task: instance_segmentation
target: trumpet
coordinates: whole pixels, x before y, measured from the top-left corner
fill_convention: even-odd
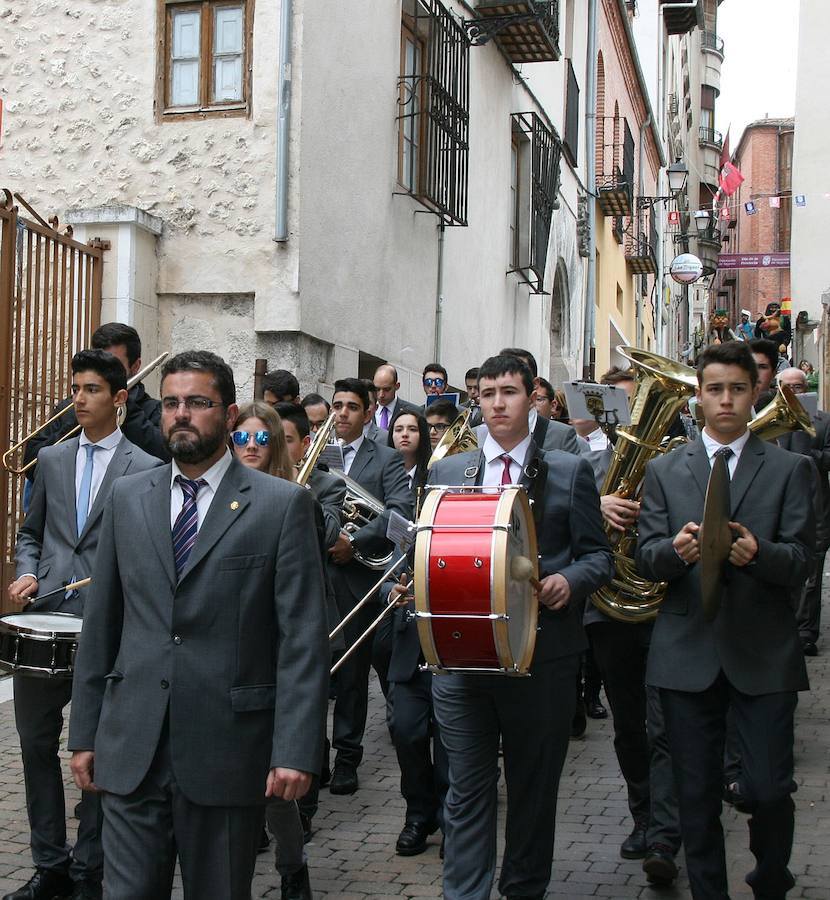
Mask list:
[[[2,465],[11,474],[24,474],[37,464],[37,457],[31,460],[20,468],[13,467],[12,460],[26,445],[29,441],[39,434],[51,424],[75,408],[74,401],[48,419],[20,441],[5,452],[2,457]],[[128,380],[127,385],[128,390],[143,379],[166,359],[169,353],[165,351]],[[82,425],[78,424],[54,443],[59,444],[77,434],[81,429]]]
[[[319,429],[313,441],[309,446],[302,460],[298,465],[298,473],[295,482],[305,487],[320,456],[327,443],[334,426],[335,413],[333,411]]]

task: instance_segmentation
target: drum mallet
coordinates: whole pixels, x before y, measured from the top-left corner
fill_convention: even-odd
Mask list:
[[[530,559],[524,556],[516,556],[511,559],[510,568],[510,573],[513,580],[518,581],[527,581],[536,591],[542,591],[542,584],[540,580],[535,577],[533,564]]]
[[[61,587],[29,599],[29,603],[46,599],[65,593],[71,590],[76,590],[90,584],[92,580],[90,576],[85,578],[65,585]]]

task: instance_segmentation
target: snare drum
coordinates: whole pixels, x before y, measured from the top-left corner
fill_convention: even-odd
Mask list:
[[[511,560],[522,555],[532,562],[533,575],[538,577],[537,543],[534,523],[526,493],[520,486],[509,485],[497,488],[438,488],[428,491],[418,522],[414,574],[417,629],[426,664],[432,671],[489,674],[526,675],[532,661],[537,631],[538,601],[528,580],[516,581],[511,575]]]
[[[50,678],[72,678],[75,657],[82,626],[82,618],[71,614],[48,612],[23,613],[4,616],[0,620],[0,670],[28,676]]]

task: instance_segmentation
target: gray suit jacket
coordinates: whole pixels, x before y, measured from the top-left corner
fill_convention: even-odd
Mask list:
[[[238,806],[263,804],[267,770],[278,765],[314,773],[319,770],[329,678],[329,651],[320,550],[312,493],[294,484],[245,467],[234,458],[214,496],[185,569],[176,581],[170,518],[170,465],[118,481],[104,515],[102,535],[76,663],[70,726],[69,749],[95,751],[95,781],[103,790],[122,795],[133,792],[148,772],[167,716],[170,751],[178,785],[189,801],[205,805]]]
[[[790,594],[804,584],[812,566],[814,521],[810,492],[813,484],[808,461],[752,435],[744,447],[731,483],[731,516],[754,534],[760,546],[755,560],[743,569],[727,565],[720,612],[712,623],[704,620],[700,596],[700,564],[687,567],[672,547],[673,538],[688,521],[701,522],[711,466],[701,439],[648,463],[642,496],[636,564],[640,574],[651,580],[669,583],[655,623],[647,669],[647,684],[695,693],[710,687],[721,670],[739,691],[751,695],[808,689],[807,676]]]
[[[310,490],[321,506],[325,524],[326,548],[332,547],[336,541],[341,531],[341,513],[343,509],[346,492],[345,482],[328,472],[315,467],[311,473],[308,483]]]
[[[587,645],[581,619],[584,600],[601,586],[609,582],[613,573],[613,557],[603,528],[598,495],[590,466],[581,457],[560,451],[540,451],[531,443],[525,467],[526,472],[532,459],[536,458],[541,478],[547,468],[544,493],[535,500],[542,508],[536,511],[540,577],[560,572],[567,580],[571,589],[570,604],[557,613],[541,607],[533,665],[584,650]],[[481,483],[485,462],[483,453],[477,450],[448,457],[433,467],[427,482],[438,485],[472,485]],[[531,481],[525,476],[523,482],[534,496]]]
[[[581,450],[577,435],[573,427],[557,421],[546,419],[538,415],[532,436],[535,444],[543,450],[560,450],[573,454],[579,455]],[[479,446],[483,446],[488,432],[486,424],[481,424],[475,428]]]
[[[399,396],[396,395],[396,401],[391,412],[390,421],[400,412],[405,411],[417,413],[421,413],[421,408],[417,405],[403,399]]]
[[[822,528],[817,528],[817,545],[822,552],[830,542],[830,414],[819,410],[812,419],[816,432],[815,438],[811,438],[802,431],[792,432],[777,439],[778,445],[792,452],[796,452],[811,458],[816,468],[818,490],[816,498],[816,512],[821,521],[816,523]]]
[[[144,471],[162,465],[159,460],[147,454],[123,437],[115,450],[88,516],[81,536],[77,535],[75,478],[76,456],[80,440],[76,437],[61,444],[42,448],[39,455],[30,508],[18,535],[15,556],[17,577],[29,573],[37,575],[39,594],[45,594],[60,587],[73,577],[78,580],[93,574],[93,564],[101,530],[101,517],[116,480],[126,474]],[[41,603],[34,601],[28,611],[59,611],[79,615],[83,613],[86,588],[68,600],[59,594]]]
[[[393,510],[410,520],[413,515],[412,493],[401,456],[396,450],[366,439],[362,443],[350,468],[349,476],[385,506],[386,510]],[[344,565],[331,564],[330,571],[343,613],[343,604],[348,602],[346,593],[350,593],[352,597],[359,599],[378,578],[378,573],[353,560]],[[392,544],[386,539],[388,515],[384,514],[354,533],[353,544],[354,548],[366,554],[382,555],[388,552]]]

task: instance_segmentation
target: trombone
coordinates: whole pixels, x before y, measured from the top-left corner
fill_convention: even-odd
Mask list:
[[[5,452],[2,457],[2,465],[11,474],[24,474],[37,463],[37,457],[31,460],[20,468],[14,468],[11,462],[13,458],[28,442],[51,424],[59,419],[70,411],[75,409],[73,401],[48,419],[20,441]],[[127,385],[128,390],[143,379],[166,359],[169,353],[165,351],[128,380]],[[78,424],[54,443],[58,444],[76,435],[81,429],[82,425]]]

